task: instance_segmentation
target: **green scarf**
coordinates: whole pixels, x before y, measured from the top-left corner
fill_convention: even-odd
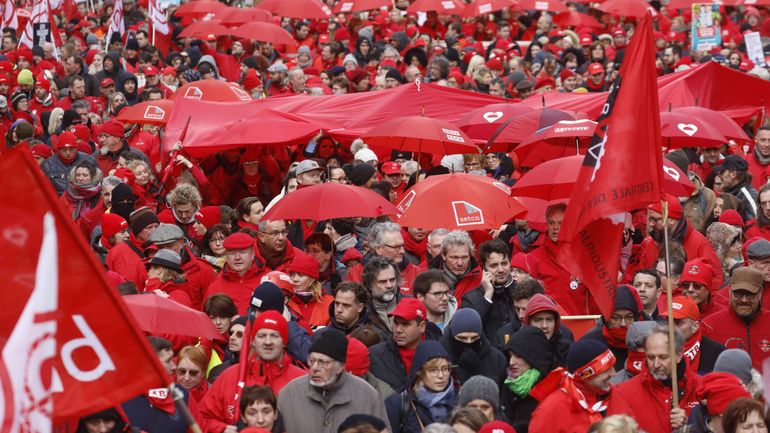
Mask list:
[[[531,368],[516,379],[507,378],[504,382],[513,393],[520,398],[525,398],[529,393],[532,388],[541,376],[540,372],[533,368]]]

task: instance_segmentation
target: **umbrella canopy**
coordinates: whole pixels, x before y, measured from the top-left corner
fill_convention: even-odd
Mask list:
[[[272,14],[267,10],[252,7],[248,8],[226,7],[218,12],[216,15],[222,25],[229,26],[235,26],[254,21],[267,22],[272,22]]]
[[[581,117],[579,113],[552,109],[548,108],[541,108],[539,109],[531,109],[524,113],[507,120],[494,132],[487,142],[487,151],[504,152],[510,151],[513,144],[517,144],[522,142],[535,132],[553,124],[559,121],[568,120],[575,120]]]
[[[166,334],[199,337],[206,339],[220,340],[224,338],[217,329],[207,314],[180,304],[169,299],[153,294],[138,294],[136,295],[127,295],[122,297],[128,308],[134,316],[143,331],[154,334]]]
[[[527,10],[548,11],[558,13],[569,12],[569,9],[559,0],[520,0],[514,9],[519,10]]]
[[[329,182],[300,189],[289,194],[280,199],[263,217],[264,220],[290,220],[301,219],[319,221],[337,218],[358,217],[369,217],[373,218],[385,215],[393,215],[397,213],[395,206],[380,195],[369,189],[360,187]]]
[[[173,14],[177,16],[204,16],[210,13],[215,13],[226,7],[225,4],[214,0],[194,0],[179,6]]]
[[[368,131],[362,139],[370,145],[404,151],[418,152],[443,155],[456,154],[479,153],[479,149],[465,133],[455,126],[445,121],[423,116],[407,116],[394,118],[383,122]]]
[[[648,10],[651,10],[654,17],[657,13],[645,0],[608,0],[598,5],[598,9],[613,15],[638,18],[642,18],[647,14]]]
[[[510,220],[525,213],[527,209],[515,198],[511,197],[511,189],[506,185],[492,178],[460,173],[431,176],[416,184],[407,191],[397,207],[400,214],[399,225],[410,227],[418,227],[426,229],[444,228],[455,230],[496,229]]]
[[[672,112],[687,114],[698,118],[714,127],[727,138],[743,143],[747,143],[752,140],[741,127],[732,119],[722,112],[704,107],[691,106],[672,109]]]
[[[533,111],[531,107],[527,107],[522,104],[514,103],[494,103],[472,110],[462,117],[456,124],[473,139],[486,141],[504,122],[516,116]]]
[[[255,21],[246,23],[228,32],[231,34],[238,37],[265,42],[270,42],[274,44],[280,44],[296,46],[297,42],[285,29],[275,24],[268,22]]]
[[[201,80],[189,83],[182,86],[177,90],[171,99],[181,98],[220,102],[237,102],[252,101],[251,96],[246,92],[235,84],[213,79]]]
[[[332,11],[324,3],[319,0],[263,0],[255,7],[266,10],[278,16],[305,19],[325,19],[332,15]]]
[[[567,12],[560,13],[554,16],[553,22],[563,28],[570,27],[588,27],[600,29],[603,27],[595,18],[587,14],[569,11]]]
[[[440,14],[453,15],[458,15],[462,13],[466,6],[461,2],[457,0],[417,0],[406,9],[410,13],[434,11]]]
[[[342,0],[334,8],[334,13],[351,13],[379,9],[392,6],[392,2],[389,0]]]
[[[572,121],[561,121],[540,130],[526,139],[512,151],[518,156],[519,167],[534,167],[543,162],[562,157],[575,155],[587,148],[595,131],[596,122],[584,119]]]
[[[167,123],[175,102],[167,99],[152,101],[145,101],[123,109],[117,117],[118,120],[124,123],[147,124],[165,125]]]
[[[516,2],[516,0],[474,0],[465,7],[461,15],[463,18],[471,18],[495,12],[505,8],[513,6]]]
[[[543,163],[523,175],[511,189],[514,196],[521,197],[530,197],[548,201],[566,199],[570,198],[584,159],[584,155],[577,155],[552,160]],[[666,193],[679,197],[689,196],[695,188],[689,178],[670,161],[663,159],[664,184],[663,188]]]
[[[717,147],[730,141],[717,128],[696,116],[690,114],[679,112],[660,112],[661,135],[663,138],[662,144],[669,148],[700,147]]]
[[[209,35],[220,36],[229,34],[229,29],[220,23],[218,19],[203,21],[197,21],[186,27],[179,35],[179,37],[193,37],[204,38]]]

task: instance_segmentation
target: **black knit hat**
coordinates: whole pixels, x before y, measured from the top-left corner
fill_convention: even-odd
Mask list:
[[[381,419],[368,414],[354,414],[347,417],[338,427],[337,432],[340,433],[350,428],[354,428],[366,425],[371,425],[375,430],[380,431],[385,430],[387,427],[386,423]]]
[[[131,188],[124,183],[120,183],[112,190],[111,199],[112,204],[111,209],[111,213],[115,213],[121,216],[128,221],[130,220],[130,216],[134,209],[134,205],[136,198]]]
[[[134,235],[138,235],[141,231],[149,225],[153,223],[159,224],[159,220],[155,213],[151,209],[147,207],[143,207],[132,212],[129,218],[129,225]]]
[[[396,80],[400,83],[403,83],[404,81],[402,76],[398,70],[394,68],[392,68],[386,73],[385,78],[391,78]]]
[[[512,335],[505,347],[507,351],[511,352],[526,361],[543,375],[546,375],[551,369],[553,362],[553,355],[550,350],[549,341],[541,329],[531,326],[522,326],[519,330]]]
[[[272,282],[266,281],[258,285],[253,292],[251,299],[251,307],[255,308],[258,311],[263,312],[273,310],[282,313],[284,308],[284,296],[280,288]]]
[[[625,285],[618,285],[616,288],[616,292],[614,309],[625,309],[633,312],[635,316],[639,316],[639,307],[634,296],[631,292],[631,290],[635,290],[631,286]]]
[[[596,340],[583,338],[579,340],[570,347],[567,356],[567,367],[569,372],[573,373],[580,368],[586,365],[601,354],[608,350],[607,346],[603,342]]]
[[[311,345],[309,350],[310,354],[314,352],[326,355],[340,362],[344,363],[346,362],[348,341],[344,333],[340,330],[329,328],[325,328],[315,339]]]
[[[376,173],[376,169],[370,165],[365,163],[360,163],[353,166],[353,167],[348,174],[349,179],[350,179],[353,185],[360,186],[364,186],[369,179]]]

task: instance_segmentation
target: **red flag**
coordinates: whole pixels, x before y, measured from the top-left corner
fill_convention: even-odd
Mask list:
[[[46,179],[26,149],[11,150],[0,157],[0,171],[7,174],[0,179],[0,201],[3,205],[3,218],[0,224],[0,287],[0,335],[4,335],[0,368],[0,403],[5,409],[0,412],[0,423],[2,432],[42,431],[28,426],[45,426],[113,406],[143,393],[149,389],[168,385],[169,377],[115,290],[107,282],[102,266],[98,263]]]
[[[587,152],[566,212],[559,238],[563,245],[559,254],[560,261],[587,286],[603,315],[609,317],[613,309],[625,212],[645,207],[651,203],[660,201],[663,195],[661,139],[655,63],[655,51],[651,18],[648,14],[637,28],[625,56],[619,76],[611,88],[598,123],[590,148]]]
[[[19,26],[17,15],[17,9],[14,0],[3,0],[2,5],[3,14],[2,19],[2,23],[3,27],[10,27],[14,29],[18,30]]]
[[[117,32],[122,38],[125,31],[125,26],[123,8],[123,0],[116,0],[114,4],[114,9],[112,14],[110,18],[106,40],[108,45],[112,39],[112,34]]]
[[[158,48],[164,55],[168,54],[171,45],[172,31],[171,25],[165,11],[160,8],[160,0],[149,0],[148,9],[148,17],[151,27],[151,43]]]

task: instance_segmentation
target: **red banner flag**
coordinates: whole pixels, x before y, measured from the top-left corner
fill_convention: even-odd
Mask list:
[[[157,387],[167,386],[170,379],[114,288],[109,285],[102,267],[97,261],[46,179],[26,149],[11,150],[0,157],[0,171],[5,174],[0,181],[0,200],[3,216],[0,226],[0,294],[0,330],[2,349],[0,367],[0,425],[1,432],[46,431],[50,425],[113,406]]]
[[[171,46],[171,42],[173,30],[167,16],[165,11],[161,8],[160,0],[149,0],[148,7],[148,18],[151,28],[151,38],[152,44],[162,52],[164,56],[168,53]]]
[[[624,213],[659,201],[663,195],[662,164],[659,111],[655,63],[655,49],[652,33],[652,19],[648,14],[637,28],[626,52],[619,76],[611,87],[590,146],[587,152],[566,212],[559,238],[562,245],[558,260],[586,285],[605,318],[609,317],[613,309],[624,223]]]

